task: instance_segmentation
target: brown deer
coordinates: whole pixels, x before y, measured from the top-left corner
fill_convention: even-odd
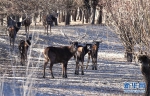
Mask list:
[[[147,55],[139,55],[138,58],[138,60],[141,64],[141,71],[144,77],[145,83],[146,81],[145,95],[143,96],[150,96],[150,57]]]
[[[92,70],[97,70],[97,58],[98,54],[99,44],[103,41],[93,41],[92,47],[90,51],[88,53],[88,60],[87,64],[86,69],[88,68],[88,64],[90,60],[90,56],[92,59]]]
[[[28,49],[31,44],[30,39],[31,41],[31,37],[30,37],[26,40],[21,40],[18,46],[21,57],[21,64],[24,65],[25,63],[26,60],[27,62],[27,53]]]
[[[71,41],[70,44],[71,44],[70,46],[66,46],[54,47],[53,46],[47,47],[45,48],[43,53],[45,58],[44,69],[43,79],[44,77],[45,79],[45,70],[48,63],[50,60],[50,66],[49,68],[51,73],[51,77],[54,78],[52,70],[53,65],[57,63],[62,63],[62,76],[63,78],[67,78],[67,68],[68,62],[73,55],[74,57],[75,52],[76,53],[78,45],[78,42],[74,42],[61,31],[65,37]]]
[[[28,37],[29,33],[29,29],[30,25],[32,22],[31,18],[32,19],[29,15],[28,17],[23,16],[22,19],[26,19],[25,18],[27,19],[22,22],[22,23],[25,27],[26,36]]]
[[[75,52],[75,56],[74,56],[76,60],[76,64],[75,73],[77,76],[79,73],[79,66],[80,68],[79,64],[81,62],[82,63],[81,68],[81,74],[84,75],[84,63],[83,65],[84,61],[84,58],[87,53],[91,50],[92,44],[88,44],[88,43],[84,45],[79,45],[76,53]]]
[[[12,42],[13,44],[13,50],[14,48],[14,44],[17,32],[18,32],[21,26],[21,24],[25,19],[26,21],[26,18],[20,22],[19,22],[15,20],[10,16],[8,16],[7,19],[7,30],[9,34],[10,42],[10,47]]]
[[[44,69],[44,73],[43,78],[45,78],[45,70],[48,63],[50,60],[50,67],[51,77],[54,78],[52,70],[53,65],[56,63],[62,63],[62,76],[63,78],[67,78],[67,68],[68,62],[70,59],[76,52],[78,44],[78,42],[71,42],[71,45],[69,46],[53,47],[51,46],[52,47],[47,47],[45,48],[43,53],[45,58]]]
[[[50,26],[50,35],[51,33],[51,27],[53,24],[53,22],[56,22],[58,14],[57,12],[56,14],[52,14],[44,15],[42,17],[43,26],[44,26],[48,36],[48,29]]]

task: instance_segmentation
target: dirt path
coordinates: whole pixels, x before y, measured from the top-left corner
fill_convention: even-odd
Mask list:
[[[134,63],[129,63],[124,60],[124,50],[116,35],[111,32],[104,26],[92,26],[88,25],[86,26],[68,26],[64,27],[64,26],[60,27],[60,26],[52,28],[52,35],[48,36],[44,33],[44,29],[40,29],[43,27],[32,28],[30,32],[30,36],[32,36],[32,45],[30,48],[28,62],[25,66],[20,66],[19,56],[17,46],[20,40],[25,38],[24,30],[22,28],[17,35],[14,52],[10,52],[9,40],[7,36],[0,36],[0,42],[2,45],[0,49],[0,75],[1,81],[0,81],[2,93],[6,96],[51,96],[51,95],[56,96],[96,96],[142,96],[142,94],[125,94],[123,90],[124,86],[124,82],[141,82],[143,81],[141,72],[140,72],[138,64]],[[100,45],[98,61],[98,70],[91,70],[91,62],[88,70],[85,69],[85,75],[74,75],[75,67],[75,62],[73,58],[69,61],[68,66],[68,78],[64,80],[61,76],[61,64],[55,64],[53,68],[54,75],[55,79],[51,79],[50,76],[49,65],[47,66],[46,71],[46,79],[42,78],[43,72],[43,62],[44,64],[43,58],[42,51],[44,47],[52,45],[55,46],[65,45],[69,45],[68,40],[61,34],[61,30],[66,33],[68,37],[74,40],[86,32],[89,35],[81,41],[86,41],[90,42],[96,38],[96,33],[99,32],[99,39],[103,40],[103,43]],[[87,61],[87,55],[84,60]],[[75,33],[79,31],[79,34]]]

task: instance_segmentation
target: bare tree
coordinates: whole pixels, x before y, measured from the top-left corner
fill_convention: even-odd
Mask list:
[[[150,10],[149,2],[142,0],[107,0],[106,3],[105,9],[106,9],[108,13],[107,20],[108,21],[107,25],[112,26],[114,27],[116,31],[114,31],[118,34],[122,41],[124,45],[126,53],[127,53],[127,61],[132,61],[132,56],[134,52],[135,44],[139,46],[138,49],[142,51],[149,51],[149,43],[150,25],[150,13],[149,8]]]
[[[96,7],[98,4],[98,0],[91,0],[91,24],[94,24],[95,23],[95,19]]]

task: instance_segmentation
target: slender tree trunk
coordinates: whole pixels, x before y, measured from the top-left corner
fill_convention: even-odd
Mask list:
[[[89,11],[90,10],[86,9],[85,16],[86,21],[84,22],[88,23],[89,21]]]
[[[37,20],[36,20],[38,16],[38,14],[36,13],[34,13],[34,19],[33,17],[35,25],[36,27]]]
[[[80,9],[79,13],[80,11],[79,15],[80,19],[81,22],[82,18],[82,15],[83,13]]]
[[[73,17],[72,17],[75,22],[76,22],[77,13],[77,9],[76,8],[73,12]]]
[[[91,24],[94,24],[95,22],[95,17],[96,7],[95,5],[92,9],[91,15],[92,13],[91,18]]]
[[[102,12],[102,8],[100,8],[97,21],[96,23],[98,24],[102,24],[102,17],[103,13]]]
[[[61,17],[61,22],[65,22],[65,11],[63,9]]]
[[[62,12],[63,11],[59,10],[58,21],[60,24],[61,22],[61,18]]]
[[[128,62],[132,62],[133,57],[133,53],[134,49],[133,51],[134,47],[133,43],[132,38],[128,37],[129,39],[129,43],[131,44],[126,44],[126,58]]]
[[[66,12],[65,21],[65,25],[70,25],[70,11],[68,9]]]
[[[126,51],[126,57],[128,62],[132,62],[133,56],[132,50],[133,51],[131,46],[127,46]]]
[[[58,22],[57,17],[54,22],[55,22],[55,26],[58,26]]]
[[[82,13],[82,24],[84,24],[85,13],[83,8]]]
[[[3,25],[3,17],[4,19],[3,15],[0,15],[0,20],[2,27]]]
[[[56,18],[54,22],[55,22],[55,26],[58,26],[58,19]],[[57,13],[57,10],[55,10],[55,13]]]

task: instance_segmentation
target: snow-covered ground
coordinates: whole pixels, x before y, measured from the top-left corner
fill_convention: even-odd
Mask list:
[[[18,44],[20,39],[25,39],[25,33],[23,28],[18,32],[15,44],[15,50],[12,52],[10,52],[10,49],[8,36],[4,35],[0,36],[0,45],[1,43],[0,52],[0,92],[0,96],[58,96],[116,96],[142,96],[142,94],[134,94],[124,93],[124,82],[143,82],[142,75],[140,71],[140,66],[134,62],[130,63],[125,61],[124,56],[124,49],[118,37],[105,26],[95,25],[96,26],[88,25],[82,26],[57,26],[52,27],[52,35],[47,36],[44,30],[43,26],[30,27],[30,36],[32,36],[32,44],[29,51],[27,64],[25,66],[21,66],[19,58],[20,58],[18,50]],[[44,47],[51,46],[56,46],[69,45],[69,40],[62,35],[61,31],[65,33],[67,36],[73,40],[76,40],[86,33],[88,35],[83,39],[78,41],[91,42],[96,39],[104,41],[100,45],[98,55],[98,70],[91,70],[91,61],[89,68],[84,70],[86,75],[74,75],[75,67],[75,61],[72,57],[68,64],[68,78],[64,80],[61,76],[61,72],[62,68],[60,64],[55,64],[53,67],[54,79],[51,79],[50,76],[49,65],[47,66],[46,71],[46,78],[42,78],[43,74],[43,66],[44,60],[42,52]],[[85,61],[84,66],[87,62],[87,56],[85,56]],[[98,32],[99,34],[98,39],[97,36]]]

